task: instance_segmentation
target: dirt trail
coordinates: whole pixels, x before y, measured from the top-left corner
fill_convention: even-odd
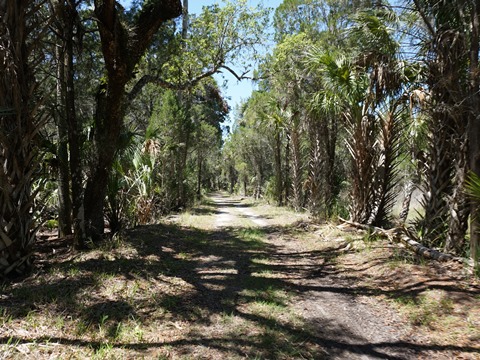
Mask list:
[[[355,294],[355,285],[351,279],[347,279],[336,267],[325,262],[324,254],[310,252],[294,241],[290,241],[273,236],[267,242],[276,245],[279,250],[277,255],[278,261],[283,263],[293,285],[303,290],[296,297],[294,307],[318,332],[318,336],[325,340],[324,345],[329,358],[334,359],[375,359],[380,358],[403,359],[418,358],[413,349],[402,346],[402,342],[411,342],[411,328],[403,323],[399,316],[385,306],[371,299],[363,298]]]
[[[421,351],[415,347],[416,339],[412,339],[412,328],[404,323],[396,313],[382,304],[372,299],[355,295],[354,284],[332,265],[328,261],[328,250],[324,253],[316,251],[311,251],[300,242],[273,233],[265,242],[277,251],[269,256],[270,265],[279,269],[275,274],[295,290],[296,295],[291,301],[295,312],[303,318],[316,332],[317,343],[323,348],[325,358],[332,359],[418,359],[421,355]],[[257,214],[251,209],[242,206],[241,201],[217,195],[212,197],[219,210],[217,217],[217,226],[222,227],[232,226],[240,216],[249,219],[252,226],[264,228],[270,225],[268,220]],[[425,353],[426,358],[432,356]]]
[[[217,228],[228,227],[233,226],[240,215],[247,218],[251,221],[256,225],[262,227],[269,225],[265,220],[251,211],[247,208],[241,206],[241,202],[237,199],[233,198],[227,198],[224,196],[217,194],[212,196],[212,199],[217,206],[220,210],[216,217],[216,221],[215,223]]]
[[[87,359],[171,359],[240,360],[247,359],[278,360],[318,359],[480,359],[480,322],[480,286],[443,265],[439,270],[431,263],[425,266],[390,262],[395,253],[387,244],[377,241],[367,249],[364,240],[347,239],[348,234],[329,224],[320,227],[309,223],[306,216],[283,208],[253,203],[249,200],[217,194],[187,212],[166,218],[157,224],[139,226],[127,231],[117,240],[105,243],[102,247],[79,253],[71,252],[66,242],[59,239],[41,241],[36,252],[37,268],[35,274],[18,282],[2,285],[0,292],[0,359]],[[421,310],[417,315],[420,326],[393,310],[399,307],[399,300]],[[425,302],[427,291],[438,298],[433,302]],[[446,323],[447,330],[437,330]]]

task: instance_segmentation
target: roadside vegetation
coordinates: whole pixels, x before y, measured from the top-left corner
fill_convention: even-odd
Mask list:
[[[225,196],[231,203],[220,207],[209,200],[192,209],[188,217],[168,218],[160,224],[137,227],[87,253],[71,253],[62,241],[46,238],[40,241],[36,255],[38,266],[34,274],[20,282],[3,285],[0,301],[1,356],[8,359],[43,358],[115,359],[122,358],[173,358],[238,359],[248,357],[262,359],[328,358],[334,354],[345,357],[376,351],[401,350],[416,356],[478,358],[480,291],[478,281],[458,264],[441,265],[414,257],[406,250],[382,240],[369,240],[361,233],[327,224],[320,226],[298,217],[294,212],[264,204],[259,205]],[[364,303],[373,308],[378,318],[391,317],[394,309],[401,314],[390,319],[391,330],[399,333],[396,343],[354,349],[330,323],[328,333],[320,330],[325,324],[314,322],[321,314],[305,314],[305,292],[295,278],[315,279],[311,287],[320,286],[351,297],[352,302]],[[235,211],[244,206],[273,225],[258,227],[240,212],[234,216],[239,225],[214,229],[209,225],[215,222],[219,212]],[[281,225],[275,223],[279,213],[284,215]],[[336,314],[341,321],[350,314]],[[205,216],[206,206],[212,213]],[[188,222],[198,224],[193,229]]]
[[[181,358],[321,358],[369,355],[380,357],[477,357],[480,254],[480,2],[470,0],[284,0],[274,9],[245,0],[223,1],[190,13],[188,0],[135,0],[126,5],[113,0],[0,0],[0,276],[0,357]],[[225,73],[240,81],[254,81],[256,90],[233,110],[223,92],[228,82]],[[372,331],[362,335],[362,325]]]

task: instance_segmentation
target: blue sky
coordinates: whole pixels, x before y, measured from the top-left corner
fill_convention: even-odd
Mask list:
[[[228,81],[227,88],[222,88],[223,95],[229,98],[228,102],[233,112],[236,105],[240,103],[243,99],[247,99],[250,95],[255,86],[250,80],[244,80],[239,82],[231,75],[227,73],[223,75],[217,75],[216,78],[219,84],[223,84],[224,80]],[[203,6],[209,6],[217,3],[221,4],[223,1],[215,0],[189,0],[189,12],[192,14],[197,14],[201,12]],[[283,1],[283,0],[249,0],[249,6],[255,6],[262,2],[265,7],[277,8]],[[118,0],[122,5],[127,8],[130,6],[131,0]]]

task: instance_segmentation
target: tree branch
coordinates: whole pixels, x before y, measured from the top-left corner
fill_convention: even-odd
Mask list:
[[[232,74],[238,81],[249,79],[252,80],[253,78],[244,76],[248,73],[247,71],[240,75],[237,74],[234,70],[229,67],[225,65],[220,66],[220,68],[222,68],[226,70]]]
[[[135,22],[135,29],[132,36],[131,51],[133,56],[140,58],[151,43],[153,37],[161,25],[166,21],[177,17],[182,14],[182,6],[180,0],[150,0],[149,2],[145,1]]]
[[[372,235],[378,235],[386,238],[393,243],[401,243],[414,252],[426,258],[432,259],[443,262],[448,261],[455,261],[463,263],[463,259],[454,256],[450,254],[444,253],[434,249],[428,248],[413,239],[411,235],[403,228],[396,228],[388,230],[347,220],[338,217],[341,221],[356,228],[372,232]]]
[[[415,7],[421,16],[429,31],[432,37],[435,36],[435,31],[432,24],[431,23],[427,18],[426,14],[425,13],[421,8],[421,7],[418,2],[418,0],[413,0]]]
[[[139,94],[143,88],[145,86],[150,83],[156,84],[162,87],[167,89],[182,90],[188,89],[194,86],[199,83],[203,79],[209,77],[218,72],[218,68],[214,68],[198,76],[183,83],[175,83],[167,81],[157,76],[147,74],[142,77],[133,87],[131,91],[127,95],[128,101],[130,102],[134,100]]]

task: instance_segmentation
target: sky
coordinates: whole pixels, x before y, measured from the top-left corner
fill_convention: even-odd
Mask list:
[[[222,93],[227,100],[232,110],[233,111],[238,104],[247,99],[255,88],[255,85],[249,80],[238,81],[231,74],[227,73],[222,75],[216,75],[215,77],[218,83],[221,85],[227,80],[227,87],[222,89]],[[194,14],[201,13],[202,7],[212,5],[217,3],[222,4],[221,0],[189,0],[189,13]],[[264,6],[274,8],[278,7],[284,0],[249,0],[249,6],[255,6],[262,2]],[[126,9],[130,6],[131,0],[118,0]]]
[[[220,75],[216,75],[215,77],[219,84],[222,84],[224,79],[228,80],[227,88],[223,90],[223,94],[228,98],[228,102],[232,110],[239,104],[250,96],[255,87],[252,81],[248,80],[237,81],[237,79],[227,72],[226,74]],[[203,6],[206,6],[222,2],[217,0],[189,0],[189,12],[193,14],[200,13]],[[267,0],[263,1],[257,0],[249,0],[249,6],[255,6],[262,2],[264,6],[274,8],[278,7],[284,0]]]

